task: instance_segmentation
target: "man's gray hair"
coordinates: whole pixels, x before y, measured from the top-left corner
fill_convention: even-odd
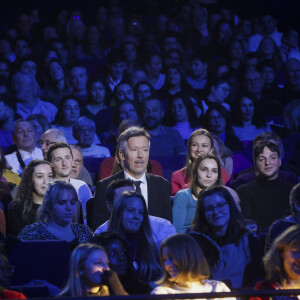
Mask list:
[[[64,132],[60,130],[55,128],[52,128],[44,132],[42,136],[46,134],[49,134],[50,133],[55,135],[55,142],[60,142],[67,143],[67,142]]]
[[[39,97],[41,93],[41,90],[36,80],[32,74],[28,73],[21,72],[17,72],[13,77],[13,81],[15,81],[17,79],[25,76],[29,78],[31,86],[32,86],[34,94],[34,96]]]
[[[125,150],[125,145],[131,137],[134,137],[143,136],[149,140],[149,144],[150,142],[150,134],[143,128],[134,126],[129,128],[119,135],[119,150],[124,152]]]

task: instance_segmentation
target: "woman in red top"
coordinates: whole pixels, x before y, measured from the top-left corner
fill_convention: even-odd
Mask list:
[[[171,194],[175,195],[180,189],[190,187],[187,185],[191,183],[191,179],[193,165],[197,157],[203,154],[209,154],[214,151],[213,142],[213,138],[209,131],[205,129],[196,129],[190,136],[188,140],[187,146],[188,150],[187,157],[187,163],[185,167],[172,173],[171,182]],[[229,176],[226,171],[223,167],[221,170],[222,184],[224,185],[229,181]]]

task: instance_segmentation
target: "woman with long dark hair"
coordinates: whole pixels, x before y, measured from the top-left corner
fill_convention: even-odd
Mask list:
[[[141,194],[134,192],[125,192],[115,204],[110,218],[107,230],[109,232],[113,232],[117,233],[126,241],[129,248],[129,252],[135,269],[141,278],[147,282],[155,280],[160,276],[160,267],[158,261],[158,251],[152,236],[152,232],[149,221],[148,214],[148,210],[144,199]]]
[[[52,168],[49,162],[42,160],[35,159],[31,161],[25,169],[22,175],[22,179],[17,191],[15,199],[9,204],[8,211],[8,217],[7,221],[8,225],[7,232],[15,236],[17,236],[23,227],[24,227],[35,222],[37,210],[43,202],[44,197],[49,184],[53,182],[53,177],[54,177]]]

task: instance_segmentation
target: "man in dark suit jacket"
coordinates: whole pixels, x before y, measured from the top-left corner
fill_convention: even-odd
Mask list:
[[[98,182],[96,186],[96,192],[91,215],[91,219],[89,223],[90,227],[94,230],[109,218],[109,214],[106,207],[106,189],[109,183],[116,179],[131,179],[136,186],[136,190],[144,196],[148,207],[149,214],[170,220],[172,219],[172,213],[170,197],[170,189],[169,182],[162,177],[147,173],[146,172],[149,158],[150,142],[150,135],[144,129],[137,127],[131,127],[122,133],[119,138],[119,154],[121,161],[124,165],[124,170],[116,174]]]

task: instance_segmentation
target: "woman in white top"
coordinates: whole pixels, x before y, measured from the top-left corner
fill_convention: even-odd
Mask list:
[[[214,280],[208,280],[210,273],[209,267],[200,247],[196,241],[192,237],[185,234],[174,234],[162,242],[160,249],[160,257],[163,273],[161,279],[156,283],[160,284],[152,291],[152,294],[170,294],[193,293],[224,292],[231,290],[222,282]]]

